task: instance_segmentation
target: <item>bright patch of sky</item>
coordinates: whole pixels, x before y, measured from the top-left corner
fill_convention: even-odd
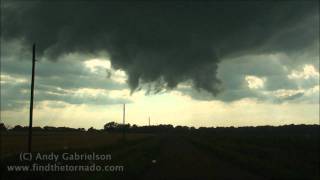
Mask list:
[[[247,80],[248,86],[251,89],[259,89],[264,87],[264,84],[266,80],[266,78],[260,78],[255,76],[251,76],[249,75],[245,77],[246,82]]]

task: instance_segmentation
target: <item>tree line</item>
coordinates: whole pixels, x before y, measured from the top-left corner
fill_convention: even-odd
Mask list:
[[[299,134],[319,135],[319,125],[306,125],[302,124],[300,125],[296,125],[270,126],[259,126],[255,127],[251,126],[243,127],[201,127],[199,128],[184,126],[163,125],[141,126],[126,124],[120,124],[116,122],[109,122],[104,125],[103,129],[96,129],[92,127],[88,129],[81,128],[59,127],[48,126],[40,127],[33,127],[33,132],[81,132],[98,133],[102,132],[117,133],[123,132],[130,133],[193,133],[216,134],[225,134],[223,133],[232,134],[255,134],[253,135],[262,134],[272,134],[276,135],[283,134]],[[0,123],[0,132],[28,132],[28,126],[17,125],[11,128],[6,127],[3,123]]]

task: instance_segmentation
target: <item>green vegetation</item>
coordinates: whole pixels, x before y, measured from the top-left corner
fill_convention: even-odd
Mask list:
[[[123,127],[113,123],[107,125],[104,130],[96,130],[92,128],[88,130],[74,130],[68,129],[67,131],[39,130],[34,134],[34,153],[39,152],[60,154],[67,152],[90,153],[94,152],[98,154],[108,153],[112,154],[112,161],[107,161],[107,165],[119,165],[125,167],[122,172],[35,172],[31,173],[21,172],[7,172],[7,165],[14,165],[29,164],[34,162],[20,162],[18,152],[26,149],[27,134],[23,131],[9,130],[3,130],[1,136],[1,153],[2,157],[1,168],[2,179],[56,179],[58,175],[60,179],[183,179],[319,179],[319,125],[292,125],[277,127],[266,126],[262,127],[224,128],[201,128],[175,127],[167,125],[145,127],[131,126],[126,126],[126,136],[122,134]],[[82,160],[83,161],[60,161],[61,164],[85,165],[89,164],[106,165],[106,162]],[[49,160],[40,163],[56,163]],[[68,148],[64,148],[67,144]]]

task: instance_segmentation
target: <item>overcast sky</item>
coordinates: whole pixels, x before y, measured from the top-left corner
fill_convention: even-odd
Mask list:
[[[102,127],[106,123],[112,121],[122,122],[122,103],[127,103],[127,122],[131,124],[146,125],[150,115],[152,124],[166,124],[196,126],[230,126],[304,124],[319,124],[319,1],[292,1],[286,0],[278,2],[250,1],[193,1],[116,2],[88,1],[22,1],[2,0],[1,8],[1,121],[10,126],[28,124],[31,72],[31,49],[34,42],[37,46],[37,54],[35,88],[34,126]]]

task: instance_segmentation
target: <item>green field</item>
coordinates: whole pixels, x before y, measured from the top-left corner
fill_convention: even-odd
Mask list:
[[[103,172],[10,172],[6,169],[8,165],[29,165],[30,162],[19,162],[19,155],[13,155],[26,149],[26,134],[10,134],[2,135],[1,144],[2,160],[1,165],[2,179],[58,179],[104,179],[319,179],[319,135],[300,135],[294,136],[266,134],[246,134],[222,133],[174,133],[140,134],[127,133],[124,140],[121,133],[84,133],[36,134],[34,138],[33,149],[34,153],[39,152],[55,153],[61,155],[66,152],[90,153],[94,152],[98,154],[108,153],[112,154],[112,160],[107,162],[86,160],[76,161],[61,161],[60,164],[86,165],[90,164],[124,166],[122,171]],[[50,160],[35,163],[44,164],[53,164],[57,162]]]
[[[32,147],[33,151],[37,152],[54,151],[56,150],[81,149],[93,150],[98,147],[102,147],[108,145],[113,144],[119,141],[122,137],[122,135],[113,133],[112,134],[104,132],[100,133],[73,132],[60,132],[56,133],[48,132],[37,132],[33,134],[33,142]],[[1,133],[1,156],[8,156],[16,154],[22,152],[27,151],[28,136],[26,132],[12,132],[8,133]],[[144,137],[146,136],[142,134],[131,134],[127,137],[130,140],[138,139]]]

